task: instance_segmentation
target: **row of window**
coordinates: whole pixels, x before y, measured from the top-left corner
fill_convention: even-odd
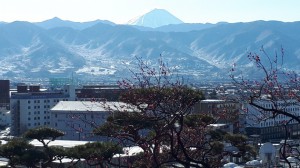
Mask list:
[[[68,127],[81,130],[84,128],[90,127],[88,128],[95,128],[93,127],[97,126],[96,122],[92,121],[92,122],[82,124],[82,125],[78,123],[71,123],[65,122],[65,126]],[[56,121],[54,125],[55,125],[56,128],[58,125],[58,124]]]
[[[90,117],[90,119],[94,119],[95,115],[94,117],[94,114],[87,114],[89,115],[83,114],[66,114],[65,116],[66,118],[77,119],[88,119],[86,118]],[[107,118],[107,114],[99,114],[97,115],[96,113],[96,117],[100,119],[100,118],[105,119]],[[55,112],[55,118],[59,117],[58,116]]]
[[[34,111],[33,115],[34,114],[40,114],[40,111]],[[44,111],[44,114],[49,114],[51,112],[49,111]],[[28,115],[31,115],[31,112],[28,112]]]
[[[43,101],[45,102],[43,103],[50,103],[50,100],[48,99]],[[53,99],[53,102],[58,102],[61,100],[57,99]],[[40,103],[40,100],[35,100],[32,102],[36,103]],[[62,101],[68,101],[68,99],[62,99]],[[30,104],[32,100],[28,100],[28,104]]]
[[[50,108],[50,105],[44,105],[44,108]],[[40,109],[40,106],[34,106],[34,109]],[[31,106],[28,106],[28,109],[31,109]]]
[[[274,104],[278,107],[282,107],[295,106],[297,105],[297,102],[289,102],[285,103],[280,103]],[[273,104],[269,103],[266,104],[262,103],[261,106],[265,108],[272,108],[273,106]]]
[[[284,127],[280,127],[276,126],[278,127],[270,127],[262,128],[261,130],[261,134],[275,133],[276,131],[276,133],[281,132],[284,130]]]
[[[28,126],[32,126],[30,125],[36,126],[40,126],[42,124],[40,122],[34,123],[33,124],[29,123],[28,122]],[[50,125],[50,122],[44,122],[44,125]]]
[[[273,121],[269,121],[261,122],[260,125],[262,127],[275,126],[280,125],[285,122],[287,122],[287,120],[274,121],[273,119]],[[293,124],[298,122],[294,120],[293,120],[288,122],[290,123],[288,124]]]
[[[34,120],[40,120],[40,117],[33,117]],[[50,119],[50,116],[44,116],[44,119]],[[31,119],[31,117],[28,117],[29,122]]]

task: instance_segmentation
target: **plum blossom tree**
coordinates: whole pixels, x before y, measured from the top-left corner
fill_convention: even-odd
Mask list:
[[[119,82],[120,87],[126,90],[120,97],[120,101],[129,104],[132,108],[125,113],[123,109],[109,108],[112,112],[112,114],[104,125],[98,127],[95,131],[97,135],[113,137],[118,142],[124,146],[137,146],[141,148],[142,152],[134,156],[133,159],[128,159],[124,167],[152,167],[175,166],[179,163],[185,167],[220,167],[223,154],[223,135],[217,136],[215,131],[209,129],[209,125],[216,122],[215,117],[206,114],[192,113],[192,109],[194,104],[204,99],[202,92],[185,84],[179,76],[160,59],[157,67],[153,67],[147,62],[137,57],[138,63],[138,70],[132,72],[132,78],[123,80]]]
[[[284,51],[282,48],[280,54],[276,52],[274,57],[269,56],[262,47],[260,51],[263,54],[259,55],[259,54],[250,52],[248,55],[249,60],[254,64],[258,71],[256,71],[262,78],[255,80],[248,79],[243,76],[233,67],[231,70],[231,74],[230,76],[235,84],[242,90],[248,92],[240,92],[242,97],[243,98],[248,101],[248,103],[258,109],[263,113],[262,117],[275,117],[279,115],[284,115],[295,121],[300,122],[299,117],[287,111],[286,108],[291,103],[298,105],[300,100],[299,93],[300,86],[299,81],[299,77],[297,72],[289,70],[284,67]],[[260,104],[260,100],[263,101],[267,99],[272,105],[268,107],[264,107]],[[240,77],[235,77],[237,73]]]
[[[300,110],[300,83],[299,72],[294,71],[287,67],[285,67],[284,60],[286,58],[285,53],[282,47],[279,52],[275,52],[271,57],[262,46],[259,53],[250,52],[247,56],[256,69],[255,70],[256,79],[250,78],[242,75],[244,74],[234,65],[230,71],[230,76],[233,82],[240,90],[241,101],[248,103],[252,109],[254,109],[259,113],[251,114],[247,114],[254,122],[273,121],[273,126],[283,127],[285,130],[285,139],[290,138],[290,133],[288,129],[288,124],[295,123],[300,124],[300,120],[299,116]],[[281,154],[285,159],[288,155],[284,152],[287,150],[281,150]],[[245,114],[250,112],[246,109],[244,109]],[[284,120],[277,121],[283,118]]]

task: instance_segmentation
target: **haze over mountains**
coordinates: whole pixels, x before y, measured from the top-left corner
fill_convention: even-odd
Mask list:
[[[161,55],[168,65],[176,68],[179,73],[196,80],[222,79],[228,77],[227,73],[233,63],[243,68],[245,72],[250,74],[253,69],[247,58],[247,53],[258,51],[262,45],[271,56],[276,51],[280,51],[281,45],[285,50],[285,67],[299,72],[300,68],[300,22],[258,21],[246,23],[191,24],[181,23],[175,24],[168,19],[163,20],[165,12],[153,10],[159,13],[152,16],[151,12],[143,16],[143,23],[136,19],[135,25],[118,25],[111,22],[98,20],[84,23],[68,21],[55,18],[43,22],[33,23],[16,21],[11,23],[0,23],[0,75],[4,78],[34,78],[67,77],[73,74],[83,78],[97,78],[105,80],[117,80],[128,75],[128,68],[134,68],[136,63],[135,56],[141,57],[156,65],[158,59]],[[146,23],[150,23],[158,18],[155,26],[145,27]],[[162,26],[157,27],[159,22]]]

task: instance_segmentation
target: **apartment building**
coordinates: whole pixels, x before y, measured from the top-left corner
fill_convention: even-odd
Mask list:
[[[91,100],[104,101],[102,100],[111,101],[118,101],[121,93],[124,92],[124,89],[122,89],[117,85],[85,85],[80,88],[75,89],[77,100],[88,101],[86,100]]]
[[[10,105],[10,81],[8,80],[0,80],[0,127],[5,127],[9,125],[10,123],[10,113],[9,109]]]
[[[0,106],[3,107],[9,105],[10,99],[10,94],[9,96],[10,88],[10,81],[8,80],[0,80]]]
[[[246,117],[246,132],[248,136],[254,135],[258,135],[263,142],[271,140],[278,140],[283,139],[286,135],[290,138],[300,138],[300,124],[294,120],[290,121],[291,118],[284,115],[279,115],[273,116],[273,112],[265,112],[254,107],[246,103],[242,106]],[[262,99],[258,101],[257,100],[257,104],[262,107],[268,109],[278,109],[294,115],[296,116],[300,116],[300,105],[298,100],[293,99],[283,100],[279,100],[275,102],[267,99]],[[276,107],[273,106],[276,105]],[[286,125],[286,129],[285,126],[283,126]]]
[[[42,91],[39,85],[33,85],[27,86],[29,85],[17,85],[17,92],[12,93],[10,102],[11,116],[11,134],[15,136],[21,135],[23,133],[27,130],[33,128],[40,126],[50,126],[50,109],[54,106],[60,101],[66,101],[75,100],[75,91],[74,86],[68,85],[63,86],[62,88],[58,88],[54,90],[46,90]]]
[[[113,115],[113,111],[116,110],[118,111],[123,109],[124,111],[129,112],[131,107],[127,104],[119,102],[109,102],[103,101],[105,102],[93,101],[61,101],[50,110],[51,117],[51,127],[59,130],[64,132],[66,134],[58,139],[64,140],[95,141],[104,141],[108,140],[108,137],[95,136],[92,131],[99,126],[104,123],[109,115]]]

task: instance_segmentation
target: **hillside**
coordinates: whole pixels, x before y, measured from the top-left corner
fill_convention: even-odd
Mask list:
[[[274,21],[258,21],[246,23],[236,23],[216,24],[199,30],[171,32],[167,31],[164,32],[153,29],[149,31],[144,30],[142,31],[132,26],[124,25],[116,25],[103,23],[99,23],[83,29],[76,29],[66,26],[47,29],[28,22],[17,22],[0,24],[0,54],[1,60],[0,75],[4,78],[24,78],[28,77],[43,78],[62,76],[70,76],[72,73],[81,77],[89,78],[90,77],[102,79],[118,79],[129,75],[127,70],[134,68],[135,60],[135,56],[142,57],[155,65],[160,54],[169,66],[176,67],[180,73],[196,80],[221,79],[226,78],[228,70],[234,62],[244,68],[246,72],[252,69],[247,58],[247,53],[251,51],[257,53],[262,45],[271,55],[280,50],[281,45],[285,50],[285,66],[290,69],[300,71],[300,45],[300,35],[298,31],[300,27],[300,22],[291,22],[287,23]]]

